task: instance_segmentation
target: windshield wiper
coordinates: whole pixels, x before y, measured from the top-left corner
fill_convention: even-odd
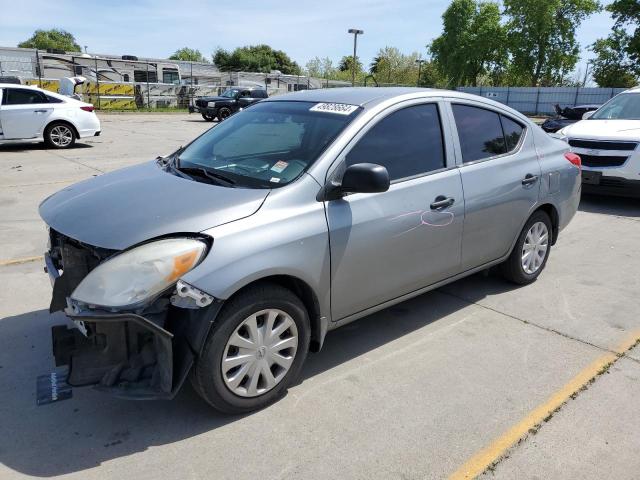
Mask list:
[[[207,169],[203,167],[180,167],[178,161],[179,163],[179,157],[176,158],[178,165],[174,166],[178,170],[188,174],[193,174],[197,175],[201,177],[207,178],[219,184],[221,182],[229,186],[234,186],[236,183],[236,181],[227,176],[217,172]]]

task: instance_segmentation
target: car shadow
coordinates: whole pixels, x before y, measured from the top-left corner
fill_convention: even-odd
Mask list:
[[[6,151],[7,152],[15,152],[28,150],[31,151],[44,150],[59,151],[61,150],[49,147],[42,142],[36,143],[30,143],[26,142],[24,143],[20,143],[0,145],[0,152]],[[68,150],[88,148],[93,148],[94,145],[86,143],[77,143]]]
[[[53,364],[50,352],[49,326],[65,322],[61,314],[50,315],[45,309],[0,319],[0,424],[4,433],[0,437],[0,463],[22,474],[47,477],[84,471],[116,458],[128,456],[156,446],[175,443],[254,415],[230,416],[219,414],[199,398],[188,383],[174,400],[140,402],[121,400],[97,392],[90,388],[74,389],[72,399],[38,407],[35,401],[36,376],[46,374]],[[347,325],[328,334],[322,351],[308,357],[298,388],[304,389],[304,381],[379,347],[442,319],[470,304],[455,293],[459,281],[445,288],[427,293]],[[502,280],[487,281],[481,274],[462,281],[476,296],[508,290],[511,286]],[[287,408],[284,402],[278,402],[267,409]]]
[[[212,125],[215,125],[219,123],[217,120],[212,121],[210,122],[205,120],[201,118],[190,118],[182,120],[186,122],[197,123],[208,123]]]
[[[612,215],[618,215],[628,217],[640,218],[640,198],[621,197],[589,194],[583,193],[579,205],[579,210],[585,212]]]

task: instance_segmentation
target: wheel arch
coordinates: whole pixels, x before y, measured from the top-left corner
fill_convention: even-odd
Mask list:
[[[559,214],[557,208],[553,204],[549,203],[544,203],[534,210],[533,214],[538,211],[542,211],[546,213],[550,217],[552,225],[552,238],[551,245],[555,245],[559,234]]]
[[[57,119],[53,119],[46,124],[43,129],[43,136],[49,127],[54,124],[59,123],[65,124],[69,126],[73,129],[76,139],[80,139],[80,137],[78,129],[72,122],[66,119],[56,118]]]
[[[309,316],[311,331],[311,338],[310,351],[316,352],[321,349],[327,329],[327,320],[321,316],[320,304],[317,296],[313,289],[308,283],[301,279],[292,275],[286,274],[274,274],[256,279],[242,286],[230,295],[225,302],[238,295],[249,288],[262,283],[269,283],[281,286],[291,291],[301,300],[305,307]]]

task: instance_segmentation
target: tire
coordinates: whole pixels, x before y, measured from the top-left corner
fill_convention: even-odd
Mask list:
[[[222,121],[230,116],[232,113],[231,109],[227,107],[221,107],[218,111],[218,112],[217,116],[219,121]]]
[[[309,349],[310,333],[310,323],[307,311],[298,297],[291,291],[278,285],[266,283],[254,286],[232,298],[224,307],[216,319],[205,344],[203,354],[197,359],[191,378],[197,393],[214,408],[224,413],[239,414],[261,409],[282,397],[288,388],[298,377]],[[272,330],[276,333],[270,339],[262,341],[264,333]],[[253,317],[260,333],[250,329]],[[239,348],[235,345],[248,344],[254,345],[249,348]],[[287,369],[279,364],[284,360],[287,364]],[[278,360],[269,365],[275,357],[277,351]],[[280,345],[287,345],[285,349],[278,350]],[[261,340],[253,342],[257,334]],[[255,348],[256,345],[274,345]],[[297,339],[295,347],[293,338]]]
[[[51,148],[60,149],[70,148],[75,144],[77,136],[76,137],[75,129],[69,124],[65,122],[54,122],[46,127],[44,134],[44,139],[47,146]]]
[[[204,113],[202,113],[202,117],[205,121],[209,122],[213,122],[215,118],[215,116],[210,114]]]
[[[538,277],[545,267],[550,254],[553,232],[551,220],[545,212],[536,210],[525,224],[509,257],[501,266],[502,273],[505,278],[517,284],[524,285],[534,282]],[[527,250],[529,254],[526,256]]]

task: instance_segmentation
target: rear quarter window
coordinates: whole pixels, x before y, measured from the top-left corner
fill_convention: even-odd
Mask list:
[[[509,152],[515,149],[518,145],[523,134],[524,128],[520,123],[513,120],[505,116],[501,115],[501,118],[507,150]]]
[[[454,104],[452,106],[462,152],[463,162],[466,163],[475,161],[506,153],[507,149],[499,114],[493,111],[478,107],[468,105]]]

